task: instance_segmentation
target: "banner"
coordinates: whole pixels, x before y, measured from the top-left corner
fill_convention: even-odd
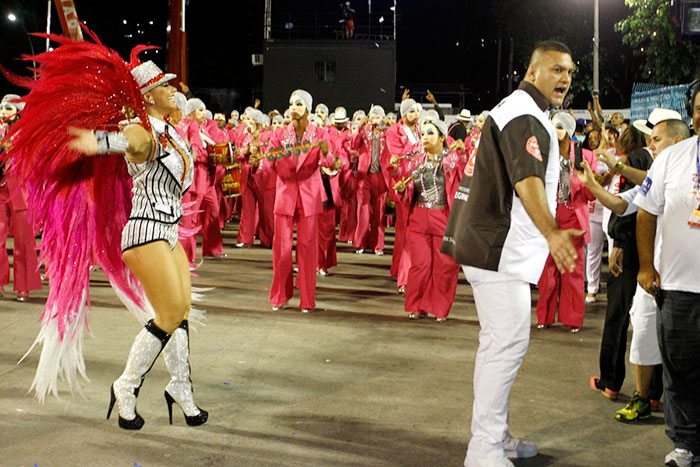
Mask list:
[[[83,39],[82,30],[78,18],[74,2],[73,0],[54,0],[62,27],[64,35],[69,37],[75,41],[82,41]]]

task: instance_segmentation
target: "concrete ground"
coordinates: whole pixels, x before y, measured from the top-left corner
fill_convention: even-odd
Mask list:
[[[273,313],[267,301],[271,276],[271,251],[263,248],[234,249],[234,230],[225,231],[226,259],[204,261],[194,285],[215,287],[202,306],[208,313],[208,324],[192,334],[192,369],[197,403],[210,412],[209,422],[201,427],[187,428],[181,413],[174,414],[174,425],[169,426],[162,392],[169,378],[160,360],[146,378],[137,405],[147,424],[138,433],[120,430],[115,419],[105,420],[111,382],[120,375],[133,339],[140,327],[116,299],[100,272],[93,275],[90,324],[94,337],[85,339],[85,357],[90,381],[84,384],[86,400],[63,391],[61,401],[50,396],[42,406],[28,393],[39,354],[36,350],[20,365],[16,364],[34,340],[47,290],[32,293],[30,303],[16,303],[10,291],[0,301],[3,329],[0,340],[0,466],[462,466],[470,431],[473,369],[479,328],[470,287],[461,279],[450,320],[442,325],[428,319],[417,322],[407,320],[394,282],[387,276],[391,256],[355,255],[349,245],[340,245],[339,264],[331,277],[318,277],[316,314],[301,315],[296,297],[289,308]],[[600,302],[587,306],[585,328],[577,335],[567,333],[561,326],[539,331],[533,327],[530,348],[512,392],[510,408],[512,433],[537,443],[540,456],[516,462],[517,466],[657,466],[672,446],[665,435],[662,415],[657,413],[647,424],[627,425],[617,422],[613,416],[633,391],[634,379],[630,371],[619,402],[610,402],[588,388],[588,377],[597,373],[599,344],[605,309],[604,293]]]

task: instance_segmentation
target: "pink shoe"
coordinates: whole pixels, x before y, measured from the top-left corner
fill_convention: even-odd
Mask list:
[[[612,401],[618,400],[619,393],[603,386],[600,381],[600,378],[597,376],[592,376],[590,379],[590,385],[593,390],[597,391],[604,397]]]

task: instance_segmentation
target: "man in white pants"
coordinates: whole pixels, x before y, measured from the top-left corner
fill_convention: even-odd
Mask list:
[[[464,175],[455,198],[441,252],[452,255],[464,268],[465,275],[472,286],[481,328],[474,372],[474,400],[470,441],[464,465],[468,467],[495,466],[512,466],[511,458],[531,457],[537,455],[536,445],[513,438],[508,431],[508,407],[509,393],[528,347],[531,322],[530,285],[538,282],[549,252],[562,273],[573,270],[577,254],[571,239],[583,235],[583,231],[559,229],[554,216],[560,172],[558,140],[548,112],[549,106],[560,106],[570,86],[573,67],[571,52],[565,44],[546,40],[535,47],[524,82],[489,113],[482,131],[480,145],[473,175]]]

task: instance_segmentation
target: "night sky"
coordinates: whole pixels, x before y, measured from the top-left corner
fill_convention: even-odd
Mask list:
[[[572,88],[573,106],[584,108],[592,81],[593,0],[443,0],[431,2],[424,0],[397,0],[398,9],[397,74],[397,101],[403,86],[408,86],[416,97],[421,98],[427,88],[431,88],[440,101],[457,101],[452,91],[463,89],[472,112],[491,107],[507,93],[508,54],[511,37],[514,44],[514,70],[522,77],[530,50],[537,40],[552,38],[563,40],[570,46],[580,67]],[[235,105],[240,108],[250,104],[254,85],[260,95],[262,70],[251,65],[251,54],[262,52],[264,0],[209,1],[191,0],[187,10],[187,24],[190,48],[190,86],[194,92],[207,88],[231,88],[239,95]],[[79,17],[108,45],[127,57],[131,48],[139,42],[165,46],[168,4],[166,0],[121,0],[117,2],[75,0]],[[614,22],[624,17],[628,11],[622,0],[602,0],[601,5],[601,77],[603,105],[611,108],[628,105],[637,64],[629,49],[621,44],[621,36],[613,31]],[[339,0],[272,0],[273,38],[304,37],[333,38],[339,28]],[[0,10],[0,64],[20,73],[22,64],[13,59],[29,50],[29,42],[21,26],[5,19],[10,10],[21,18],[27,31],[43,31],[46,26],[46,0],[3,0]],[[372,0],[372,34],[390,34],[393,26],[392,0]],[[357,11],[356,32],[369,32],[368,1],[352,0],[352,5]],[[497,43],[499,36],[502,40],[502,62],[500,94],[496,95],[497,69]],[[165,50],[142,55],[164,66]],[[1,94],[17,90],[2,79],[0,86]],[[35,51],[44,51],[44,39],[33,38]],[[60,24],[54,11],[52,32],[60,32]],[[290,89],[304,85],[290,82]]]

